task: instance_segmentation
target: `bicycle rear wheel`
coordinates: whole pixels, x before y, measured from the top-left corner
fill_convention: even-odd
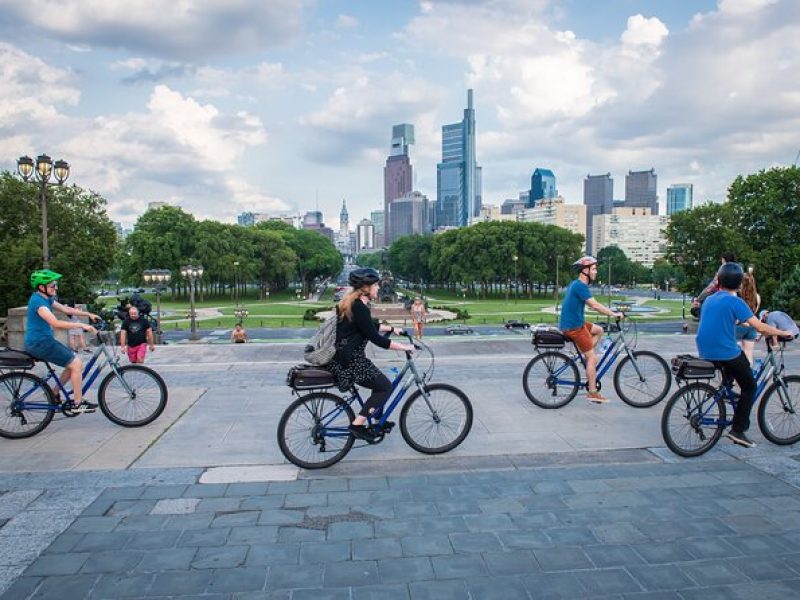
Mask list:
[[[49,386],[40,378],[27,372],[10,372],[0,376],[0,436],[11,439],[20,439],[34,436],[46,428],[53,418],[54,412],[57,408],[54,396]],[[50,405],[52,409],[33,410],[24,408],[24,404]]]
[[[661,421],[662,436],[666,444],[674,453],[684,457],[694,457],[702,455],[714,446],[721,437],[725,425],[726,411],[724,400],[717,395],[717,390],[706,383],[697,382],[685,386],[676,391],[665,406]]]
[[[333,394],[322,392],[316,392],[299,397],[285,410],[280,420],[277,431],[278,444],[283,455],[292,463],[302,468],[311,469],[325,468],[341,460],[352,448],[355,438],[347,429],[355,417],[353,410],[343,399]]]
[[[780,381],[773,383],[765,393],[758,410],[758,419],[759,427],[765,437],[773,443],[780,445],[788,445],[796,443],[800,438],[800,376],[786,376]]]
[[[427,454],[440,454],[450,451],[462,443],[471,429],[473,418],[472,406],[467,396],[456,387],[446,384],[432,384],[424,386],[425,396],[422,390],[415,391],[404,404],[400,416],[400,425],[402,436],[408,445],[419,452]]]
[[[139,427],[149,424],[161,414],[166,406],[168,394],[166,385],[160,375],[148,367],[136,364],[119,367],[116,372],[112,371],[101,382],[98,392],[98,403],[104,415],[113,422],[124,427]]]
[[[579,372],[574,362],[563,353],[552,351],[542,353],[532,359],[525,368],[523,375],[523,389],[529,400],[541,408],[550,409],[561,408],[570,402],[577,394],[580,383]]]
[[[632,353],[634,360],[628,355],[620,362],[614,373],[614,386],[617,393],[622,400],[631,406],[638,408],[645,408],[653,406],[663,400],[671,387],[671,375],[669,367],[664,359],[655,353],[648,351],[636,351]]]

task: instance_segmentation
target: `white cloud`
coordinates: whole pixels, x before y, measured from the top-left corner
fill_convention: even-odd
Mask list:
[[[628,18],[627,27],[621,37],[622,45],[628,48],[642,46],[659,46],[669,33],[668,29],[661,20],[656,17],[645,18],[642,14],[637,14]]]
[[[356,28],[359,24],[359,20],[355,17],[351,15],[339,14],[336,21],[337,26],[341,28]]]
[[[105,0],[66,0],[55,5],[51,0],[31,0],[24,2],[0,0],[5,28],[8,34],[25,36],[29,29],[73,45],[122,48],[162,57],[180,57],[187,60],[229,52],[250,51],[286,42],[300,33],[306,0],[272,0],[265,2],[254,0],[184,0],[177,2],[170,0],[140,0],[136,2],[109,2]]]

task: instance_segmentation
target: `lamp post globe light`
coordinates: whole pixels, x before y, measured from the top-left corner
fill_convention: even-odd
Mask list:
[[[186,265],[181,267],[181,276],[189,280],[190,306],[191,340],[197,340],[198,336],[196,323],[195,302],[195,291],[196,281],[202,277],[204,271],[202,266],[197,265]]]
[[[161,295],[166,288],[171,278],[171,271],[167,269],[148,269],[143,271],[143,278],[146,284],[153,284],[157,298],[157,312],[158,316],[156,326],[157,326],[156,335],[158,344],[161,344],[162,330],[161,322],[162,318],[161,306],[160,301]]]
[[[518,296],[517,273],[517,264],[519,258],[517,254],[512,255],[512,260],[514,264],[514,303],[517,303]]]
[[[47,185],[61,185],[68,179],[70,172],[70,165],[64,160],[53,161],[47,154],[37,156],[35,163],[29,156],[22,156],[17,161],[17,168],[20,175],[25,182],[38,182],[40,190],[40,197],[42,221],[42,237],[43,267],[49,270],[50,262],[48,238],[47,201]],[[50,179],[55,174],[55,182],[51,184]]]
[[[244,320],[249,316],[249,312],[247,308],[243,307],[239,307],[235,309],[234,314],[237,319],[237,324],[242,325]]]

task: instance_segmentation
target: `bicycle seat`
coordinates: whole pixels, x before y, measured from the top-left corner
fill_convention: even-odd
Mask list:
[[[36,359],[26,351],[4,347],[0,349],[0,369],[30,369],[34,366]]]

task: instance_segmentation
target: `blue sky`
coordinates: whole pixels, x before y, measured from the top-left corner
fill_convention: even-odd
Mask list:
[[[319,206],[333,227],[344,199],[355,222],[383,204],[382,172],[394,123],[414,123],[417,142],[412,149],[416,188],[435,200],[441,125],[460,120],[468,87],[475,90],[478,160],[484,171],[484,203],[497,204],[527,188],[534,167],[552,168],[567,202],[581,203],[583,177],[588,173],[612,173],[616,197],[623,197],[626,170],[657,168],[662,204],[670,183],[693,182],[697,200],[721,200],[735,175],[792,162],[800,146],[800,3],[793,0],[438,0],[425,2],[274,0],[141,0],[136,3],[102,0],[31,0],[25,3],[0,1],[0,168],[13,170],[17,156],[44,152],[72,163],[72,181],[106,196],[112,217],[130,226],[150,201],[168,201],[197,216],[231,222],[244,210],[293,215]]]

